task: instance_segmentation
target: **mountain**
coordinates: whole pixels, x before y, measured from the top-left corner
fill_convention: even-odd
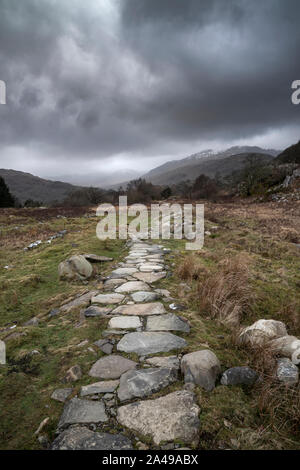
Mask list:
[[[206,150],[183,159],[168,162],[158,167],[143,175],[143,178],[155,184],[173,184],[188,179],[193,180],[202,173],[213,178],[216,174],[223,176],[230,175],[233,171],[242,169],[247,163],[249,155],[254,155],[261,159],[262,163],[266,163],[272,160],[278,155],[279,151],[271,149],[264,149],[254,146],[242,146],[244,147],[235,146],[220,152],[214,152],[211,150]]]
[[[4,179],[11,193],[19,199],[23,203],[28,199],[40,201],[46,204],[56,200],[60,201],[65,198],[68,193],[81,187],[75,186],[68,183],[57,181],[52,181],[35,176],[29,173],[8,169],[0,169],[0,174]]]
[[[293,163],[300,164],[300,140],[298,143],[289,147],[279,154],[275,160],[276,163]]]
[[[67,174],[61,175],[54,177],[48,177],[48,179],[53,180],[58,180],[77,185],[89,186],[105,188],[118,187],[119,184],[125,181],[129,181],[140,177],[141,173],[134,170],[128,169],[121,169],[110,171],[108,168],[107,171],[99,173],[96,171],[92,173],[76,174]]]

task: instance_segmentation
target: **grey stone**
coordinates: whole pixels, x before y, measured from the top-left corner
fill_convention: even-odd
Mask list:
[[[129,293],[137,291],[141,291],[141,290],[145,291],[149,291],[150,289],[150,287],[145,283],[141,281],[129,281],[124,284],[121,285],[115,289],[115,292],[120,293]]]
[[[131,296],[134,302],[151,302],[156,300],[159,298],[159,294],[155,292],[140,291],[133,293]]]
[[[139,267],[140,272],[149,273],[154,272],[158,272],[163,270],[163,266],[158,264],[143,263],[145,264],[141,264]]]
[[[136,316],[118,316],[110,319],[108,326],[110,328],[130,329],[134,329],[138,328],[142,326],[141,320]]]
[[[80,255],[75,255],[64,261],[59,264],[58,269],[58,274],[61,279],[66,279],[70,280],[77,279],[83,280],[84,279],[89,279],[93,273],[93,269],[91,264],[86,260],[84,256]]]
[[[146,331],[180,331],[188,333],[190,332],[190,327],[188,322],[177,316],[171,313],[169,314],[152,317],[148,317],[147,320]]]
[[[117,417],[120,424],[142,435],[151,437],[155,445],[159,445],[162,442],[168,442],[178,440],[186,444],[197,444],[199,437],[199,408],[195,402],[194,395],[187,391],[177,391],[162,397],[152,400],[141,401],[119,407]]]
[[[166,272],[164,271],[162,272],[156,272],[152,273],[138,272],[132,275],[137,279],[151,284],[156,282],[166,277]]]
[[[161,357],[151,357],[146,359],[146,363],[153,366],[157,367],[166,368],[170,368],[174,369],[179,370],[180,366],[180,362],[177,356],[163,356]]]
[[[93,423],[97,424],[109,421],[105,411],[105,407],[103,403],[99,401],[95,402],[89,400],[85,400],[74,398],[67,402],[65,406],[59,422],[57,428],[62,429],[69,425],[74,424],[84,424]]]
[[[82,373],[81,369],[79,365],[74,365],[67,371],[64,380],[64,382],[73,382],[78,380],[82,377]]]
[[[241,367],[234,367],[229,369],[224,372],[221,378],[221,385],[245,385],[252,386],[258,379],[258,373],[250,368],[245,366]]]
[[[82,307],[88,305],[90,301],[93,296],[97,295],[98,291],[91,291],[77,297],[71,301],[64,304],[60,307],[60,311],[66,313],[67,313],[73,309],[78,307]]]
[[[107,304],[117,304],[123,301],[125,297],[124,295],[117,293],[113,293],[109,294],[100,294],[94,297],[92,297],[91,301],[92,303]]]
[[[65,388],[63,389],[57,389],[52,393],[51,398],[58,401],[63,402],[67,401],[66,400],[71,394],[73,390],[72,388]]]
[[[136,268],[130,267],[132,268],[118,268],[111,273],[113,276],[118,275],[119,277],[123,275],[131,275],[137,272],[139,270]]]
[[[90,317],[107,316],[112,310],[112,308],[104,307],[91,306],[87,308],[84,313],[85,317]]]
[[[286,358],[280,358],[277,363],[277,367],[276,374],[279,381],[283,382],[288,385],[294,385],[298,383],[299,379],[299,372],[298,368],[290,359]]]
[[[121,339],[117,345],[117,350],[129,353],[135,353],[139,355],[143,355],[154,354],[160,352],[167,352],[173,350],[179,349],[185,347],[187,344],[184,339],[167,332],[134,332],[127,334]]]
[[[100,350],[106,354],[111,354],[111,353],[113,349],[113,345],[106,339],[102,339],[95,342],[94,343]]]
[[[287,336],[287,331],[285,326],[283,322],[278,321],[270,319],[271,320],[260,319],[250,326],[244,329],[241,333],[239,337],[239,341],[243,344],[258,345],[263,345],[267,341],[271,340],[277,337]]]
[[[221,371],[220,363],[217,357],[212,351],[208,350],[202,350],[191,353],[184,355],[181,361],[181,370],[184,375],[185,382],[191,382],[199,385],[207,391],[210,391],[214,389],[216,380]]]
[[[111,355],[99,359],[92,367],[89,372],[89,376],[96,377],[106,379],[116,379],[120,377],[123,373],[129,370],[134,369],[137,365],[137,363],[121,356],[117,355]]]
[[[117,278],[115,279],[109,279],[105,281],[103,286],[104,290],[112,290],[122,284],[126,282],[126,280],[124,279]]]
[[[110,380],[106,381],[102,381],[91,384],[90,385],[82,386],[81,391],[81,395],[82,397],[90,395],[106,393],[110,393],[115,391],[119,384],[119,380]]]
[[[6,346],[4,341],[0,340],[0,365],[5,365],[6,363]]]
[[[118,397],[120,401],[130,400],[137,397],[142,398],[150,395],[169,385],[177,380],[177,372],[175,369],[165,368],[152,368],[148,369],[131,370],[121,376],[119,389],[118,390]]]
[[[162,314],[166,312],[163,304],[159,302],[155,302],[151,303],[143,303],[135,305],[136,304],[130,305],[123,305],[118,307],[114,309],[112,313],[114,314],[131,315],[143,316],[152,315],[157,315]]]
[[[129,439],[120,434],[113,434],[94,432],[85,427],[72,427],[62,432],[54,441],[51,448],[53,450],[106,450],[110,451],[119,450],[128,450],[133,449],[132,445]]]

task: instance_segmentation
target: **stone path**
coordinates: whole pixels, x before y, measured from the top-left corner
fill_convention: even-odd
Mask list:
[[[52,449],[147,449],[150,440],[155,449],[177,448],[197,445],[199,433],[199,415],[200,409],[196,402],[191,386],[184,385],[180,372],[182,351],[187,345],[186,337],[190,330],[190,326],[187,320],[169,311],[170,303],[174,301],[168,290],[158,288],[157,283],[167,276],[169,267],[165,265],[164,255],[170,251],[159,245],[139,241],[129,243],[130,251],[126,257],[104,282],[103,293],[89,296],[91,305],[84,312],[86,318],[98,316],[107,317],[107,328],[95,345],[107,355],[96,360],[88,374],[96,379],[94,383],[82,386],[79,397],[69,399],[70,388],[64,393],[61,389],[51,396],[66,403],[57,428],[57,436],[52,445]],[[208,371],[208,380],[204,371],[200,372],[195,368],[193,353],[184,356],[182,373],[186,381],[203,383],[210,390],[214,385],[214,380],[219,370],[219,364],[213,353],[204,357]],[[175,385],[175,391],[170,392],[170,385]],[[152,395],[159,392],[155,399]]]

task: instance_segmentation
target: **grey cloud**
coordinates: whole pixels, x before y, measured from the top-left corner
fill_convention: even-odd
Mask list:
[[[224,141],[229,145],[238,139],[248,139],[284,128],[291,129],[300,124],[300,110],[290,102],[291,82],[300,77],[299,63],[300,31],[298,23],[300,8],[299,0],[184,0],[112,0],[105,2],[70,0],[36,1],[0,0],[0,78],[6,81],[8,93],[6,106],[0,106],[0,160],[10,146],[18,146],[23,149],[34,148],[39,151],[41,164],[59,161],[63,155],[66,171],[71,162],[76,166],[103,160],[106,166],[108,158],[124,154],[131,162],[172,153],[177,146],[194,149],[195,142]]]

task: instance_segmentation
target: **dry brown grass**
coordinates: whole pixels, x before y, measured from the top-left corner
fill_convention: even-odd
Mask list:
[[[241,319],[246,310],[249,306],[252,298],[249,282],[249,257],[242,253],[232,258],[226,258],[219,263],[217,272],[212,272],[203,279],[198,282],[197,290],[200,312],[206,313],[212,318],[219,320],[220,322],[235,326],[239,325]]]
[[[183,261],[178,267],[176,271],[176,273],[180,279],[185,280],[191,281],[192,280],[198,280],[201,276],[207,272],[206,268],[196,259],[192,256],[187,256]]]

